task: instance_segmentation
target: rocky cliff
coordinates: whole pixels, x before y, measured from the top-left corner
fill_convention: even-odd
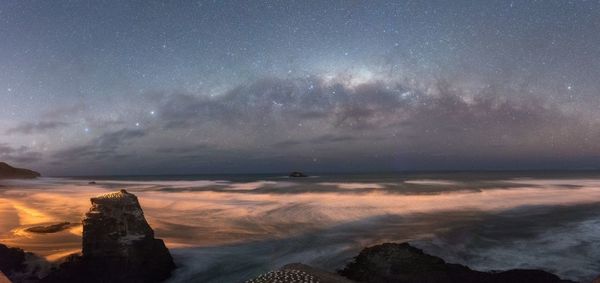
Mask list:
[[[83,221],[82,255],[72,257],[61,265],[59,269],[43,280],[47,282],[161,282],[168,278],[175,267],[173,260],[163,241],[159,239],[155,239],[153,231],[145,219],[143,212],[136,196],[124,190],[104,195],[91,199],[92,206]]]
[[[40,177],[41,175],[40,173],[30,170],[26,169],[18,168],[13,167],[8,164],[4,162],[0,162],[0,179],[27,179]]]

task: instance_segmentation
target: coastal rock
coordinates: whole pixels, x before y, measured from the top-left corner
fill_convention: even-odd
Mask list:
[[[23,250],[19,248],[7,247],[6,245],[0,244],[0,272],[8,279],[15,283],[26,282],[37,282],[40,276],[45,274],[49,266],[49,264],[42,258],[32,253]],[[3,283],[2,276],[0,276],[0,283]]]
[[[387,243],[363,249],[360,254],[339,273],[347,278],[359,282],[380,283],[387,282],[410,283],[448,283],[453,282],[476,283],[517,283],[521,282],[536,283],[573,282],[567,280],[563,280],[553,274],[538,270],[523,270],[519,269],[500,272],[486,272],[476,271],[462,265],[447,263],[440,258],[426,254],[421,250],[411,246],[407,243]]]
[[[41,175],[40,173],[30,170],[26,169],[18,168],[13,167],[8,164],[4,162],[0,162],[0,179],[28,179],[40,177]]]
[[[26,253],[22,249],[16,248],[11,248],[4,245],[0,243],[0,269],[6,276],[11,277],[17,274],[25,272],[26,266],[25,262],[26,260]]]
[[[283,266],[280,270],[268,272],[245,282],[248,283],[265,283],[288,282],[308,282],[331,283],[351,283],[353,282],[341,276],[300,263],[294,263]]]
[[[289,173],[289,177],[307,177],[309,176],[305,174],[305,173],[297,171],[296,171]]]
[[[54,233],[56,233],[65,230],[73,226],[74,225],[69,222],[62,222],[53,224],[45,225],[39,225],[30,227],[24,230],[31,233],[45,234]]]
[[[159,239],[155,239],[153,231],[145,219],[143,212],[136,196],[122,189],[121,191],[100,196],[91,199],[92,206],[83,221],[82,255],[73,256],[61,265],[59,269],[43,280],[48,282],[160,282],[168,278],[175,267],[173,260],[163,241]]]

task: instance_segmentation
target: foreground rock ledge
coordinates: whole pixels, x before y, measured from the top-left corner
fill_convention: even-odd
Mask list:
[[[339,273],[352,280],[359,282],[392,282],[449,283],[453,282],[474,283],[501,283],[543,283],[574,282],[567,280],[563,280],[553,274],[539,270],[532,270],[518,269],[499,272],[483,272],[473,270],[463,265],[447,263],[440,258],[426,254],[421,250],[411,246],[407,243],[387,243],[363,249],[360,254]]]
[[[72,257],[42,281],[46,282],[161,282],[168,278],[175,267],[173,260],[163,241],[154,237],[154,233],[144,217],[143,212],[136,196],[122,189],[121,191],[100,196],[91,199],[92,206],[83,221],[83,236],[82,255]]]
[[[246,282],[249,283],[305,282],[334,283],[364,282],[373,283],[501,283],[564,283],[573,281],[563,280],[553,274],[539,270],[527,270],[521,269],[498,272],[483,272],[473,270],[463,265],[447,263],[440,258],[426,254],[421,250],[411,246],[407,243],[387,243],[363,249],[360,254],[337,275],[332,273],[302,264],[289,264],[276,271],[268,272]]]

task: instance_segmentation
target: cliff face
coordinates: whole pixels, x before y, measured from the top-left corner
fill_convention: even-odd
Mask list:
[[[154,237],[154,233],[144,217],[143,212],[136,196],[123,190],[122,191],[108,194],[91,199],[92,206],[83,221],[83,235],[82,256],[73,257],[59,267],[58,271],[45,278],[45,282],[160,282],[168,278],[175,267],[173,260],[163,241]]]
[[[40,177],[41,175],[40,173],[30,170],[26,169],[18,168],[13,167],[4,162],[0,162],[0,179],[27,179]]]
[[[163,241],[154,238],[153,231],[145,219],[143,213],[136,196],[123,190],[123,191],[108,194],[91,199],[92,206],[83,221],[83,241],[82,250],[84,257],[92,258],[101,257],[121,257],[125,258],[134,257],[139,251],[139,243],[143,243],[146,248],[151,247],[156,243]]]

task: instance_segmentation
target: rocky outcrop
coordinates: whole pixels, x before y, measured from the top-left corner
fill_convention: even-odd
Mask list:
[[[40,177],[41,175],[40,173],[30,170],[26,169],[18,168],[13,167],[6,163],[2,162],[0,162],[0,179],[28,179]]]
[[[22,249],[16,248],[11,248],[4,245],[0,243],[0,270],[7,276],[11,277],[24,272],[26,268],[25,262],[26,260],[26,253]]]
[[[82,255],[71,257],[54,272],[43,281],[48,282],[161,282],[168,278],[175,267],[173,260],[163,241],[159,239],[155,239],[153,231],[145,219],[143,212],[136,196],[123,190],[121,191],[104,195],[91,199],[92,206],[83,221]]]
[[[36,282],[39,280],[39,276],[45,274],[44,272],[47,270],[48,264],[44,259],[37,256],[30,252],[26,252],[19,248],[8,247],[0,243],[0,270],[8,280],[9,279],[16,283],[21,282]],[[0,283],[3,283],[2,276],[0,276]]]
[[[307,177],[309,176],[305,174],[305,173],[297,171],[296,171],[289,173],[289,177]]]
[[[24,230],[31,233],[45,234],[54,233],[56,233],[65,230],[73,226],[75,226],[69,222],[62,222],[53,224],[45,225],[39,225],[30,227]]]
[[[300,263],[294,263],[283,266],[280,270],[273,271],[260,275],[253,279],[246,281],[246,283],[267,283],[290,282],[307,282],[315,283],[313,282],[326,283],[350,283],[354,282],[341,276]]]
[[[548,272],[537,270],[512,270],[500,272],[482,272],[473,270],[463,265],[447,263],[440,258],[426,254],[421,250],[411,246],[407,243],[398,244],[394,243],[387,243],[363,249],[360,254],[339,273],[348,278],[358,282],[381,283],[386,282],[409,283],[448,283],[452,282],[475,283],[517,283],[521,282],[536,283],[573,282],[564,280]]]

